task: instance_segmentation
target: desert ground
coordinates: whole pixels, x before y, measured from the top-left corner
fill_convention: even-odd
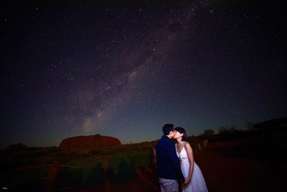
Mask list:
[[[63,191],[67,192],[78,191],[82,192],[103,191],[110,192],[114,191],[145,192],[158,192],[159,188],[153,163],[152,152],[152,148],[157,141],[133,144],[129,144],[105,148],[87,153],[80,154],[72,153],[67,154],[60,151],[57,147],[45,148],[32,148],[19,146],[1,151],[1,191],[21,191],[25,190],[30,191]],[[197,137],[189,138],[194,154],[195,160],[200,167],[206,180],[209,191],[216,192],[279,191],[287,191],[284,182],[284,177],[287,170],[286,158],[282,154],[285,148],[285,144],[273,142],[269,138],[266,142],[266,137],[256,133],[244,133],[231,136],[220,136],[216,135],[207,137]]]

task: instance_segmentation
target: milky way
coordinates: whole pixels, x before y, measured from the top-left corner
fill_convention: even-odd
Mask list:
[[[1,124],[2,140],[2,144],[21,142],[31,145],[57,145],[63,138],[78,135],[100,134],[118,137],[124,142],[133,142],[156,139],[161,135],[162,123],[171,122],[187,128],[189,134],[201,134],[204,129],[231,126],[243,127],[249,121],[253,122],[286,115],[286,108],[283,102],[286,88],[281,83],[287,79],[283,75],[286,58],[283,53],[284,45],[279,39],[283,38],[284,31],[279,27],[283,25],[278,19],[281,15],[273,10],[273,18],[265,15],[266,6],[262,9],[246,4],[231,5],[221,0],[219,4],[206,0],[199,0],[186,3],[180,8],[148,8],[142,7],[120,8],[95,7],[87,5],[77,6],[42,6],[28,5],[17,9],[9,4],[1,13],[1,46],[3,69],[2,81],[5,95],[1,96],[3,120]]]

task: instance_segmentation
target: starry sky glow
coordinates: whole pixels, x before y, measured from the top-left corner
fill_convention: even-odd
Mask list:
[[[102,6],[86,3],[78,4],[47,4],[23,3],[16,6],[12,3],[2,6],[0,13],[1,87],[1,145],[22,142],[28,145],[37,146],[58,145],[63,138],[80,135],[103,134],[117,137],[124,143],[158,139],[161,135],[161,125],[168,122],[187,128],[189,134],[198,135],[206,129],[227,126],[243,127],[247,121],[255,122],[287,115],[286,104],[286,76],[285,31],[279,6],[272,6],[255,1],[253,4],[210,0],[195,0],[191,1],[180,1],[173,7],[162,4],[147,6],[143,3],[138,6]]]

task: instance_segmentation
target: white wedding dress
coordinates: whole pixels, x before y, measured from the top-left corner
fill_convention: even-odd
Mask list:
[[[191,182],[181,191],[183,192],[208,192],[207,186],[201,171],[198,165],[194,161],[194,165],[193,172]],[[185,178],[188,177],[189,167],[190,166],[186,149],[183,146],[183,148],[179,153],[177,150],[177,154],[181,162],[181,168],[183,175]]]

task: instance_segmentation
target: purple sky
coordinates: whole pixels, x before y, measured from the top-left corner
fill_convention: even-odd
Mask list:
[[[201,134],[205,129],[227,126],[243,127],[247,121],[254,122],[286,116],[286,38],[283,19],[283,14],[276,3],[265,5],[256,0],[253,4],[225,1],[195,0],[190,3],[180,1],[172,7],[161,4],[149,4],[144,1],[138,5],[126,4],[120,8],[115,5],[97,5],[90,3],[43,4],[10,2],[10,4],[1,6],[0,16],[1,84],[1,145],[22,142],[26,144],[39,146],[56,145],[65,137],[80,135],[100,134],[118,137],[123,143],[158,139],[161,135],[161,126],[168,122],[187,128],[189,135]]]

